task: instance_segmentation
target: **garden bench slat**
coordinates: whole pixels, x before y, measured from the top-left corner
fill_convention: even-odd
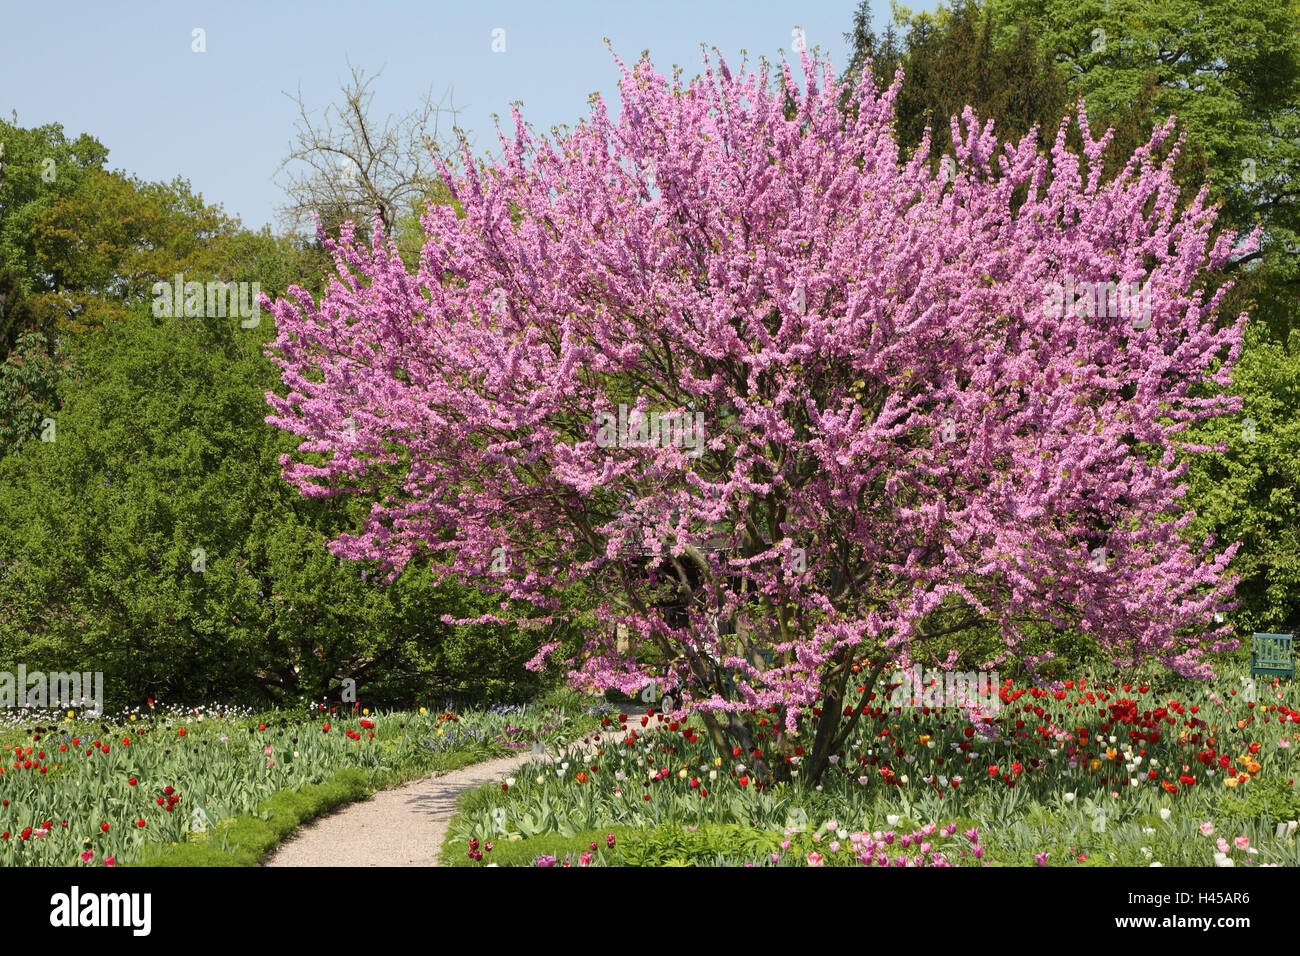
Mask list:
[[[1251,660],[1251,677],[1262,675],[1270,676],[1275,675],[1294,679],[1293,634],[1254,633]]]

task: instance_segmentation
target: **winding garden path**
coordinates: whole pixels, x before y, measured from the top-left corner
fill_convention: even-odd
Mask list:
[[[456,799],[462,792],[511,775],[535,755],[525,752],[423,777],[401,786],[377,792],[366,801],[350,804],[303,827],[284,842],[262,864],[274,867],[342,866],[438,866],[438,854],[455,810]],[[625,731],[592,733],[573,744],[588,749],[607,743],[621,742]]]

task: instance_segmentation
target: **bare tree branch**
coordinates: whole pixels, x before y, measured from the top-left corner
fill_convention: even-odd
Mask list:
[[[371,115],[372,85],[379,73],[369,76],[349,63],[351,80],[341,84],[342,102],[327,106],[316,119],[299,89],[297,96],[285,93],[298,104],[299,114],[289,152],[276,173],[289,201],[278,210],[289,229],[314,231],[313,217],[318,214],[327,232],[336,232],[344,221],[365,222],[378,212],[386,235],[391,235],[400,216],[429,194],[435,186],[432,153],[443,150],[438,127],[449,116],[454,131],[457,112],[450,87],[436,103],[429,88],[416,108],[401,116],[388,115],[381,124]]]

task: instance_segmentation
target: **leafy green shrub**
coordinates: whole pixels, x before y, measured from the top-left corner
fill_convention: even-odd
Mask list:
[[[1300,794],[1279,777],[1262,777],[1250,780],[1247,784],[1232,791],[1226,791],[1219,797],[1218,806],[1219,813],[1230,819],[1267,821],[1270,826],[1279,822],[1300,819]]]
[[[426,563],[415,561],[387,585],[372,563],[342,561],[326,551],[324,542],[360,525],[361,504],[343,499],[303,499],[281,478],[279,457],[299,442],[266,424],[265,392],[276,380],[276,367],[261,353],[269,328],[244,329],[234,320],[153,317],[145,307],[91,337],[78,358],[81,380],[65,387],[55,442],[30,441],[0,461],[0,669],[103,671],[109,708],[142,704],[146,698],[282,704],[337,695],[342,678],[352,678],[362,702],[392,706],[477,704],[528,699],[555,682],[523,667],[536,651],[537,637],[523,628],[494,625],[453,626],[441,618],[477,619],[495,605],[472,588],[435,582]],[[571,650],[579,635],[570,627],[554,634]]]

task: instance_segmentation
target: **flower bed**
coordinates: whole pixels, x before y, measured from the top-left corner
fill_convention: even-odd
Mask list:
[[[750,753],[715,746],[692,715],[624,714],[606,719],[606,730],[630,729],[623,742],[600,741],[594,753],[569,752],[554,763],[531,762],[505,783],[468,794],[450,831],[443,859],[464,865],[529,864],[544,856],[596,865],[684,862],[821,865],[840,863],[996,865],[1251,865],[1300,862],[1294,837],[1300,810],[1294,755],[1300,747],[1300,714],[1295,687],[1274,682],[1247,701],[1240,675],[1228,674],[1212,685],[1185,681],[1165,688],[1146,681],[1096,684],[1083,677],[1050,688],[1003,685],[998,714],[975,719],[956,707],[898,707],[872,701],[856,735],[815,788],[799,782],[798,773],[807,739],[779,735],[766,711],[749,715],[759,745]],[[626,852],[588,846],[603,832],[637,834]],[[783,762],[795,773],[787,783],[776,776]],[[471,839],[481,847],[467,857]]]

